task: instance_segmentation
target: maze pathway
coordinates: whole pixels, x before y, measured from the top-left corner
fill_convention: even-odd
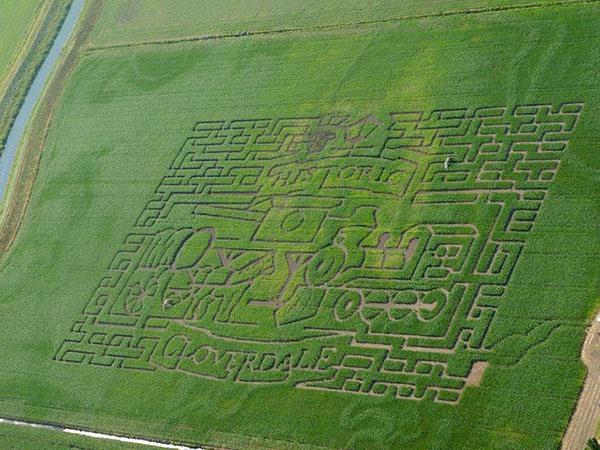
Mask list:
[[[203,378],[239,383],[278,383],[300,388],[451,403],[458,402],[466,386],[478,386],[495,348],[485,340],[510,280],[583,107],[579,102],[554,105],[529,105],[400,112],[379,116],[350,117],[346,115],[198,122],[179,150],[83,310],[55,355],[55,361],[139,371],[176,371]]]

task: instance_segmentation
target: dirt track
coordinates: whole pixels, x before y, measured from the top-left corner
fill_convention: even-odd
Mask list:
[[[594,320],[588,332],[582,351],[582,359],[588,369],[588,373],[574,413],[567,429],[562,445],[562,450],[580,450],[584,449],[588,439],[594,436],[600,419],[600,313]]]

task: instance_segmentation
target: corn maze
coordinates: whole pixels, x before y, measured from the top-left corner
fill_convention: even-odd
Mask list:
[[[240,383],[276,383],[307,389],[453,403],[458,402],[466,386],[477,385],[495,348],[485,341],[548,189],[556,173],[583,106],[582,102],[565,104],[453,109],[352,117],[341,115],[271,119],[199,122],[187,138],[112,261],[106,273],[54,356],[55,361],[143,371],[175,371],[203,378]]]

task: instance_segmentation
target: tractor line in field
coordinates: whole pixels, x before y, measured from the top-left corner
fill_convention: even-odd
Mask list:
[[[519,5],[512,5],[482,8],[475,8],[460,10],[442,11],[424,14],[415,14],[403,16],[369,19],[339,23],[290,27],[284,27],[254,30],[244,30],[212,34],[160,39],[128,43],[120,43],[104,46],[100,45],[87,47],[85,51],[90,52],[155,45],[164,45],[236,38],[251,36],[272,35],[311,31],[331,30],[398,22],[410,20],[418,20],[466,15],[475,15],[489,13],[525,10],[556,7],[578,6],[598,3],[600,0],[559,0],[550,2],[538,2]]]

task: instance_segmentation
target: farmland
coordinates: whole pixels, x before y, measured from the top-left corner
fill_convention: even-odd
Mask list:
[[[233,448],[558,449],[586,373],[579,354],[586,328],[599,305],[600,210],[599,193],[600,92],[598,19],[600,2],[564,2],[533,7],[522,1],[485,1],[478,12],[467,13],[467,1],[432,2],[425,6],[353,0],[344,5],[308,1],[301,11],[289,1],[241,9],[239,1],[195,9],[182,0],[167,13],[161,2],[106,1],[58,100],[23,223],[1,267],[0,415],[161,440]],[[33,440],[58,448],[65,443],[49,432],[29,432],[1,426],[0,443]]]
[[[42,1],[21,2],[17,0],[7,0],[0,5],[0,76],[3,75],[8,68],[9,64],[16,55],[19,49],[19,44],[23,43],[29,26],[33,20],[36,11]]]

